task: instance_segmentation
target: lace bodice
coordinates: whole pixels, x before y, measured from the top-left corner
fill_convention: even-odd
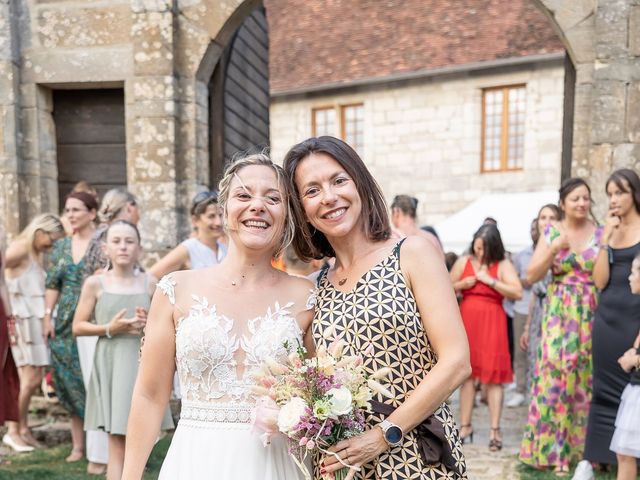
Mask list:
[[[302,333],[291,311],[293,301],[282,306],[277,302],[267,310],[264,316],[259,316],[246,322],[238,322],[217,312],[216,305],[210,305],[206,299],[192,294],[193,304],[176,325],[176,363],[184,401],[200,404],[219,403],[240,407],[253,405],[251,386],[255,384],[254,375],[268,357],[282,360],[287,354],[283,342],[288,341],[294,345],[302,341]],[[161,279],[158,285],[172,304],[176,304],[175,288],[176,284],[170,274]],[[315,296],[312,292],[305,308],[310,309],[315,303]]]

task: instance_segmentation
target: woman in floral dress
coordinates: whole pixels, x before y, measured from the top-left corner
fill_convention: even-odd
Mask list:
[[[71,415],[72,451],[66,460],[72,462],[82,460],[84,452],[84,441],[83,422],[85,402],[85,391],[76,341],[72,334],[72,322],[80,293],[85,265],[84,261],[86,252],[95,230],[94,222],[98,205],[94,197],[84,192],[73,192],[67,196],[65,203],[65,214],[73,230],[73,234],[55,242],[50,259],[50,264],[45,283],[45,313],[43,325],[43,333],[49,340],[53,370],[54,385],[61,404]],[[51,318],[52,312],[57,305],[57,312],[54,325]]]
[[[542,279],[550,267],[552,271],[552,280],[548,287],[542,322],[542,336],[533,379],[532,398],[520,452],[520,461],[537,468],[553,468],[558,476],[568,475],[570,463],[581,458],[585,440],[589,406],[592,388],[591,335],[594,314],[597,302],[597,291],[593,279],[593,270],[602,231],[591,218],[591,192],[584,179],[572,178],[564,182],[560,189],[560,206],[563,216],[561,223],[545,228],[544,241],[539,241],[528,270],[527,280],[531,283]]]

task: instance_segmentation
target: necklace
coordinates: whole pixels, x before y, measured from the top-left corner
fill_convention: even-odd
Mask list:
[[[233,286],[237,286],[237,281],[235,280],[231,280],[231,285]],[[244,279],[245,277],[245,275],[241,275],[241,278]]]
[[[344,278],[338,280],[338,284],[339,286],[343,286],[347,281],[350,273],[354,266],[358,263],[356,259],[350,266],[347,270],[347,272]],[[365,254],[364,256],[360,257],[360,260],[367,258],[368,256],[384,247],[385,249],[385,245],[374,248]]]

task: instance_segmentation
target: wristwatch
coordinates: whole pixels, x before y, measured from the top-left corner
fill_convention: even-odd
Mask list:
[[[401,428],[398,426],[385,419],[378,425],[382,429],[384,438],[388,445],[392,447],[399,445],[402,441],[404,434]]]

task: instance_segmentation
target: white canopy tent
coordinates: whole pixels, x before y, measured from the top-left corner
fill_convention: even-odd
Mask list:
[[[506,193],[484,195],[445,220],[435,225],[436,230],[446,252],[451,251],[461,255],[469,246],[474,234],[486,217],[491,217],[497,220],[502,239],[506,249],[512,252],[517,252],[531,243],[530,230],[531,221],[535,218],[541,206],[550,203],[558,203],[558,191],[542,191],[538,192]]]

